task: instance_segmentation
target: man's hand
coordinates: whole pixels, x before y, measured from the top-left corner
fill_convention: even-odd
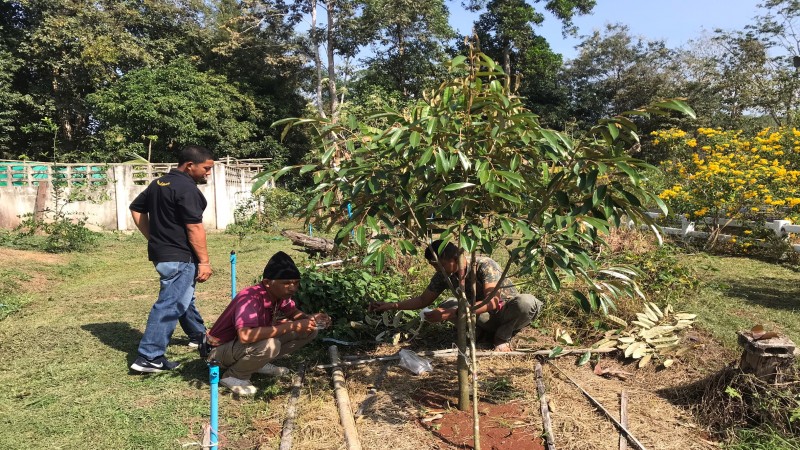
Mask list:
[[[395,302],[381,302],[377,301],[369,304],[368,311],[373,312],[382,312],[392,310],[399,310],[399,305]]]
[[[457,309],[447,309],[437,308],[425,314],[425,321],[434,323],[441,322],[449,320],[453,320],[457,314]]]
[[[313,317],[309,317],[309,318],[297,320],[292,322],[291,331],[303,333],[310,333],[317,329],[317,322]]]
[[[327,314],[323,313],[317,313],[311,316],[315,320],[318,329],[322,329],[327,328],[332,324],[332,320]]]
[[[204,264],[200,263],[202,264],[198,264],[198,268],[197,272],[196,281],[200,283],[204,282],[210,278],[213,273],[213,271],[210,264]]]

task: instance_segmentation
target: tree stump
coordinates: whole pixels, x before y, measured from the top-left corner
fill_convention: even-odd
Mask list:
[[[784,375],[789,374],[792,369],[795,358],[795,344],[785,336],[779,336],[766,339],[755,339],[751,331],[739,331],[738,336],[738,344],[744,348],[740,363],[740,367],[743,372],[752,374],[771,383],[780,383],[784,381]]]

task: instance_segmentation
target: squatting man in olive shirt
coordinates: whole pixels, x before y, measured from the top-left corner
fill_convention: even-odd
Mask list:
[[[492,298],[486,298],[494,289],[501,277],[502,271],[498,263],[486,256],[477,256],[475,310],[477,338],[489,340],[496,351],[508,352],[512,350],[509,342],[514,335],[530,324],[541,311],[542,303],[532,295],[519,293],[510,280],[506,279]],[[435,252],[440,248],[442,241],[437,239],[425,251],[426,260],[437,270],[428,286],[421,295],[399,302],[375,302],[370,305],[370,310],[377,312],[392,310],[411,310],[425,308],[432,304],[443,291],[450,289],[447,280],[438,268]],[[449,242],[442,251],[438,259],[454,286],[464,289],[465,272],[459,272],[459,258],[462,262],[462,267],[466,267],[466,259],[462,250]],[[457,315],[457,299],[449,298],[437,308],[425,314],[425,320],[431,322],[454,321]],[[465,286],[468,297],[473,286]]]

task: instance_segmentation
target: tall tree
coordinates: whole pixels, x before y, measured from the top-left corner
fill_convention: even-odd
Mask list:
[[[283,117],[301,114],[307,102],[300,92],[302,83],[311,78],[311,73],[304,66],[307,61],[301,42],[294,31],[302,17],[291,5],[282,1],[248,0],[217,0],[212,4],[211,13],[207,20],[209,42],[203,44],[203,54],[199,69],[223,75],[241,92],[253,100],[257,112],[254,119],[255,129],[250,139],[231,150],[231,157],[268,157],[280,164],[299,161],[307,150],[309,144],[299,132],[283,142],[278,139],[279,131],[269,126],[275,121]]]
[[[142,141],[150,136],[158,136],[153,152],[153,161],[173,161],[175,144],[197,143],[212,147],[219,156],[230,155],[243,143],[251,139],[255,129],[254,120],[257,114],[254,103],[250,97],[241,93],[223,76],[198,71],[191,62],[184,58],[180,58],[162,67],[138,69],[127,74],[120,80],[109,87],[89,96],[88,100],[93,104],[98,120],[103,124],[100,133],[106,143],[120,153],[141,152],[143,148]]]
[[[482,51],[502,63],[503,70],[513,76],[506,81],[511,84],[514,76],[519,77],[519,93],[526,98],[526,105],[534,111],[542,116],[543,122],[555,126],[563,119],[563,105],[565,101],[565,92],[557,80],[558,71],[562,64],[561,56],[553,53],[548,43],[543,37],[536,34],[535,27],[541,25],[545,18],[543,13],[535,9],[533,5],[523,0],[492,0],[486,1],[472,0],[469,6],[474,9],[486,8],[477,21],[474,30],[479,40]],[[595,4],[595,0],[551,0],[544,3],[544,9],[550,12],[562,21],[565,33],[574,33],[572,18],[576,15],[589,13]]]
[[[603,32],[596,30],[579,44],[579,55],[564,68],[564,78],[568,82],[572,117],[583,125],[597,122],[600,118],[622,111],[635,109],[656,99],[681,94],[675,91],[678,74],[675,69],[673,54],[662,41],[648,41],[631,35],[627,26],[618,24],[607,25]]]
[[[457,35],[448,23],[449,12],[443,0],[420,2],[412,0],[364,0],[362,23],[362,29],[370,40],[375,56],[364,60],[370,74],[381,75],[365,78],[388,89],[397,91],[405,98],[420,98],[424,89],[430,86],[443,75],[439,69],[448,57],[445,52],[444,43]]]
[[[63,157],[76,158],[86,153],[91,136],[91,119],[85,96],[101,87],[114,82],[121,74],[138,67],[172,57],[189,49],[193,33],[198,32],[203,4],[202,0],[189,0],[184,2],[87,0],[22,0],[15,2],[21,19],[16,24],[24,37],[13,51],[13,55],[25,62],[17,70],[17,76],[28,81],[21,89],[39,105],[38,117],[27,118],[30,123],[38,122],[42,117],[51,117],[58,125]],[[45,148],[29,149],[32,157],[44,155]],[[35,136],[29,136],[28,147],[37,145]]]

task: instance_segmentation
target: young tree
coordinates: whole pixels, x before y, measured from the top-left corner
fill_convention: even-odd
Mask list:
[[[340,245],[350,241],[366,249],[365,263],[375,265],[378,271],[398,250],[409,255],[430,244],[434,235],[467,251],[466,283],[475,283],[475,257],[478,252],[491,255],[502,252],[508,256],[501,280],[512,274],[545,277],[552,289],[559,290],[562,277],[584,279],[587,289],[573,293],[585,310],[613,309],[615,296],[636,290],[631,280],[632,269],[602,267],[590,256],[611,227],[629,220],[652,225],[644,207],[664,203],[643,187],[640,172],[649,166],[625,152],[636,138],[636,127],[628,118],[638,115],[664,114],[669,108],[691,114],[691,110],[679,101],[668,101],[600,121],[580,139],[541,127],[536,116],[524,107],[520,98],[511,91],[501,67],[484,54],[472,52],[451,61],[452,77],[406,112],[388,110],[380,115],[389,125],[383,129],[372,128],[351,117],[337,124],[317,119],[287,119],[276,124],[285,124],[284,134],[294,125],[312,123],[324,134],[333,131],[345,140],[344,145],[328,146],[318,153],[315,163],[264,174],[259,184],[298,168],[301,173],[314,172],[315,196],[308,205],[309,220],[328,228],[339,226],[335,239]],[[466,409],[469,403],[468,344],[472,354],[472,371],[476,369],[474,355],[474,317],[470,308],[484,299],[466,298],[465,290],[450,286],[458,300],[459,408]],[[329,164],[338,148],[345,146],[352,156],[333,168]],[[473,384],[473,396],[477,396],[477,386]]]

